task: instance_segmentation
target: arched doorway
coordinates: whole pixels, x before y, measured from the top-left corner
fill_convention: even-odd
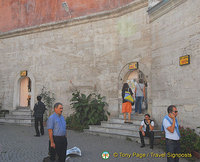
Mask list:
[[[26,76],[22,77],[20,74],[20,72],[19,71],[16,75],[16,76],[14,84],[14,90],[13,105],[13,109],[17,109],[19,106],[22,107],[27,107],[33,110],[34,106],[35,87],[35,80],[33,74],[30,72],[28,72]]]
[[[20,101],[19,104],[20,102],[19,106],[22,107],[30,107],[31,95],[31,79],[28,77],[24,77],[20,79],[20,98],[19,96]]]
[[[140,70],[139,68],[135,70],[131,70],[127,67],[132,63],[127,63],[122,69],[119,75],[118,86],[119,91],[118,98],[118,111],[120,115],[122,108],[122,97],[121,93],[122,87],[124,83],[128,83],[131,88],[134,94],[135,92],[135,87],[139,80],[142,79],[145,85],[145,90],[146,96],[144,104],[143,113],[146,113],[148,110],[148,96],[149,98],[148,91],[148,81],[146,76],[141,69],[145,70],[143,68],[143,66]],[[133,109],[135,109],[135,105],[134,104]],[[141,64],[140,66],[142,66]]]
[[[135,87],[137,83],[138,85],[138,82],[140,79],[144,81],[143,82],[145,85],[145,93],[146,95],[144,99],[144,103],[143,112],[147,112],[146,111],[144,111],[148,109],[148,105],[147,100],[148,102],[148,97],[147,93],[148,95],[147,89],[148,91],[147,85],[148,87],[147,81],[145,77],[145,76],[142,71],[139,70],[133,71],[128,75],[128,77],[124,82],[124,83],[128,83],[130,88],[131,88],[134,94],[135,97]]]

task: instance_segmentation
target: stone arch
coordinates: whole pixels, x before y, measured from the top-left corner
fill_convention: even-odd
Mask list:
[[[128,78],[133,71],[129,70],[129,64],[134,63],[132,62],[136,62],[137,61],[133,61],[131,62],[130,62],[123,66],[119,74],[118,79],[118,114],[120,114],[121,110],[122,101],[121,92],[123,84]],[[141,73],[143,75],[144,79],[147,84],[148,98],[148,113],[151,114],[151,82],[150,77],[151,79],[150,75],[151,73],[150,68],[146,67],[148,66],[142,63],[143,62],[138,62],[138,69],[134,71],[138,72],[136,73]]]
[[[22,76],[21,78],[20,73],[19,71],[16,75],[14,82],[14,89],[13,104],[13,108],[16,109],[19,105],[20,107],[20,87]],[[29,106],[32,111],[34,107],[35,90],[35,80],[33,74],[30,72],[28,72],[26,77],[28,77],[31,81],[31,92],[28,94],[31,96],[30,105],[31,106]]]

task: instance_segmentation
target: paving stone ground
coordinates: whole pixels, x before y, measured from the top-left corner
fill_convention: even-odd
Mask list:
[[[79,157],[73,156],[68,159],[67,162],[113,162],[119,161],[120,162],[125,161],[130,162],[134,161],[145,162],[151,162],[153,161],[158,162],[162,162],[167,161],[166,158],[157,158],[152,156],[160,155],[164,153],[162,149],[157,146],[155,146],[153,150],[147,146],[144,148],[140,148],[140,144],[135,142],[121,139],[106,137],[91,135],[81,132],[77,132],[69,130],[67,131],[68,143],[68,149],[75,146],[80,148],[83,156]],[[29,127],[27,126],[5,125],[0,125],[0,162],[41,162],[44,157],[48,156],[48,135],[45,127],[45,132],[44,136],[38,137],[34,137],[35,131],[33,126]],[[110,156],[108,160],[102,159],[101,154],[105,151],[110,152]],[[141,158],[137,157],[133,157],[133,153],[138,154],[136,155],[142,154],[150,157]],[[186,159],[180,159],[180,162],[186,162]],[[127,154],[131,155],[130,158],[126,157]],[[114,157],[114,153],[116,156],[118,157]]]

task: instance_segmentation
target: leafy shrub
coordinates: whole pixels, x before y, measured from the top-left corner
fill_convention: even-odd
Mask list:
[[[84,94],[80,93],[80,91],[76,91],[71,95],[73,96],[71,100],[72,109],[76,110],[75,111],[74,114],[73,114],[66,119],[68,129],[69,128],[78,130],[82,130],[89,127],[89,125],[98,125],[102,122],[100,121],[107,121],[107,115],[110,115],[110,113],[103,108],[107,105],[109,105],[105,102],[105,98],[103,95],[103,97],[99,94],[92,93],[87,96]]]
[[[190,153],[195,150],[194,146],[198,138],[199,138],[193,129],[188,128],[184,128],[180,126],[179,129],[181,135],[180,142],[181,147],[181,151],[185,153]]]
[[[48,115],[50,116],[52,111],[54,100],[55,102],[55,94],[52,92],[48,90],[47,89],[47,88],[43,86],[41,93],[39,94],[42,98],[42,100],[46,106],[46,107],[48,110]]]
[[[194,150],[198,152],[200,152],[200,137],[198,136],[197,140],[194,145]]]
[[[164,132],[161,137],[160,144],[163,150],[166,151],[166,138],[164,136]]]
[[[70,116],[66,118],[67,126],[68,129],[78,130],[82,131],[85,127],[84,125],[81,125],[79,119],[76,118],[78,117],[74,114],[70,115]]]

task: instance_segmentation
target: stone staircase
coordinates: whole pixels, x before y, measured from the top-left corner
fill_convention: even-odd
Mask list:
[[[30,126],[33,125],[34,118],[33,118],[32,114],[32,110],[31,110],[27,107],[17,107],[17,109],[9,112],[9,114],[5,114],[5,117],[0,117],[0,121],[1,125],[3,123],[7,123],[21,125],[26,125]]]
[[[140,143],[139,131],[139,127],[141,123],[141,122],[144,118],[144,114],[140,115],[131,114],[131,117],[133,124],[130,124],[124,123],[123,116],[121,113],[119,116],[119,118],[112,118],[108,121],[105,121],[101,122],[101,125],[91,125],[90,124],[89,129],[85,129],[84,132],[86,132],[90,134],[97,135],[105,136],[110,137],[114,137],[123,139],[132,140],[137,142]],[[156,124],[155,123],[154,132],[154,144],[159,144],[160,139],[161,137],[161,133],[160,129],[158,129]],[[145,138],[145,144],[149,144],[149,138]]]

